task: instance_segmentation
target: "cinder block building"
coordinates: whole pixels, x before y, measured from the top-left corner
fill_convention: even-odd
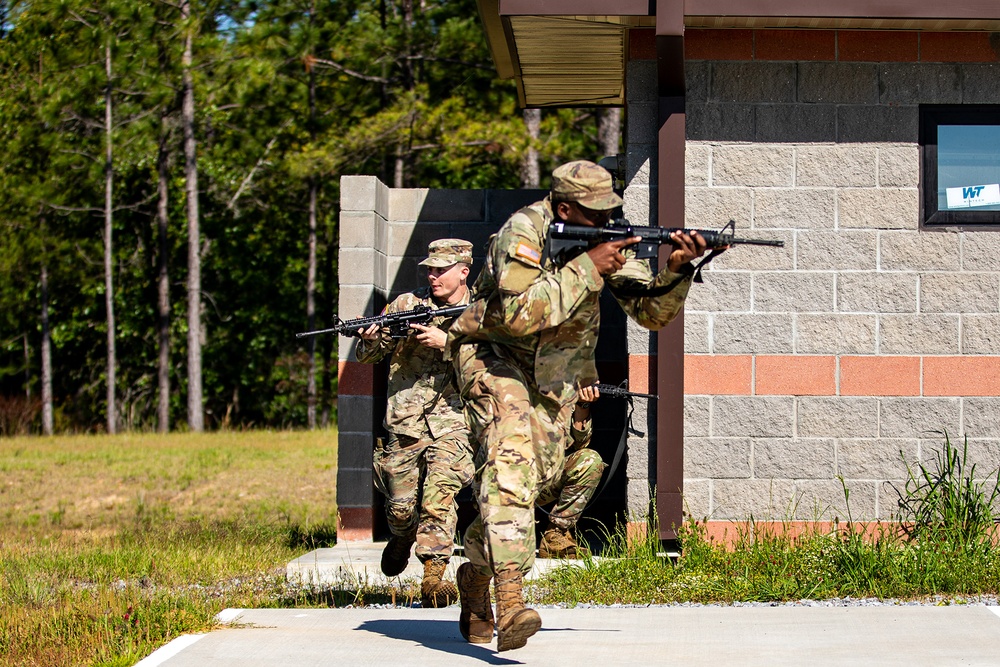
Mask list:
[[[843,486],[850,488],[850,515],[856,520],[890,519],[907,464],[932,457],[946,430],[952,438],[969,437],[970,451],[984,474],[1000,465],[1000,82],[1000,3],[991,0],[933,3],[928,0],[848,0],[826,4],[802,0],[480,0],[480,13],[500,77],[515,78],[524,107],[621,105],[625,111],[624,152],[617,159],[627,217],[636,224],[717,229],[732,219],[742,235],[784,240],[784,248],[736,247],[715,260],[692,290],[684,316],[662,332],[650,333],[628,322],[611,300],[602,311],[601,381],[628,381],[632,390],[659,394],[658,402],[638,405],[634,417],[644,436],[630,435],[626,459],[605,501],[629,518],[642,519],[652,505],[660,517],[660,538],[671,541],[685,515],[722,524],[733,520],[822,521],[848,518]],[[448,235],[471,239],[481,257],[488,236],[517,206],[540,198],[537,192],[391,190],[372,177],[345,177],[342,183],[340,316],[371,314],[392,297],[419,284],[416,265],[430,240]],[[338,498],[342,538],[373,536],[377,522],[370,467],[372,438],[381,420],[385,384],[377,369],[357,363],[347,340],[341,342]],[[624,421],[624,409],[607,407],[603,425],[613,451]]]

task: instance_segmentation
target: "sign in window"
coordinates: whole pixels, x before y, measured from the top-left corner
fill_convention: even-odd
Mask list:
[[[924,225],[1000,225],[1000,106],[988,105],[927,105],[920,108],[922,177],[921,182],[921,220]]]

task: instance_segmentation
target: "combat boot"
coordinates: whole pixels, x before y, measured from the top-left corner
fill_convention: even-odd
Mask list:
[[[495,586],[497,602],[497,648],[498,652],[520,648],[526,645],[528,638],[535,634],[541,627],[541,618],[535,610],[525,607],[523,599],[523,575],[520,571],[509,569],[496,574]]]
[[[453,583],[443,580],[448,561],[443,559],[431,558],[424,562],[424,571],[421,586],[421,606],[427,608],[434,608],[445,607],[458,600],[458,590]]]
[[[491,577],[479,574],[471,563],[465,562],[458,569],[456,579],[460,595],[461,609],[459,624],[462,636],[470,643],[490,643],[493,637],[494,629],[494,617],[490,599],[490,585]]]
[[[406,536],[402,537],[393,535],[389,540],[382,553],[380,566],[383,574],[390,577],[399,575],[405,569],[409,559],[411,549],[415,541],[415,536]]]
[[[552,559],[577,559],[589,555],[589,551],[578,544],[570,531],[550,525],[544,532],[539,547],[539,558]]]

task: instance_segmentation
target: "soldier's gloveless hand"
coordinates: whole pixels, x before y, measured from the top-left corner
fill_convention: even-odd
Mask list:
[[[620,251],[626,247],[640,241],[642,237],[629,237],[631,238],[601,243],[586,252],[601,275],[605,276],[613,274],[622,268],[627,260]]]
[[[670,234],[674,247],[667,261],[667,266],[670,271],[675,273],[679,272],[681,266],[699,257],[703,256],[707,248],[707,244],[704,238],[694,230],[688,233],[678,231]]]
[[[416,338],[419,343],[428,347],[439,350],[444,350],[445,345],[447,338],[447,333],[436,327],[429,327],[421,324],[411,323],[410,327],[418,332]]]
[[[379,331],[381,327],[377,324],[372,324],[366,329],[358,329],[358,332],[361,337],[362,338],[367,341],[371,341],[376,340],[379,336]]]

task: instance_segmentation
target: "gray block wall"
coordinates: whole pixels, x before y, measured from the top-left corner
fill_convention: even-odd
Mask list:
[[[717,229],[732,218],[742,233],[785,240],[785,249],[736,247],[719,258],[692,291],[686,310],[687,355],[742,355],[914,357],[996,355],[1000,348],[1000,233],[919,230],[918,104],[932,103],[1000,103],[1000,66],[977,64],[688,61],[687,70],[686,226]],[[897,503],[891,484],[900,486],[906,475],[904,461],[930,460],[943,440],[930,431],[946,429],[955,441],[967,433],[984,475],[1000,464],[1000,398],[993,396],[842,396],[838,391],[828,396],[695,394],[686,396],[686,501],[691,515],[716,519],[846,519],[847,509],[840,477],[850,489],[850,512],[854,519],[892,518]],[[655,63],[642,64],[649,72],[632,75],[639,81],[655,72]]]

